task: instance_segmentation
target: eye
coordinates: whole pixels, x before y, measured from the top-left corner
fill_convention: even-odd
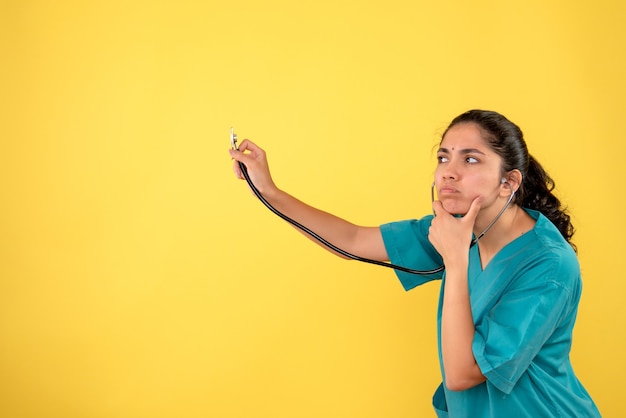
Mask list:
[[[438,157],[437,155],[437,159],[439,163],[443,163],[448,162],[448,158],[447,157],[443,155],[439,155]]]
[[[476,158],[471,156],[467,156],[466,158],[466,162],[469,164],[475,164],[479,162],[480,161]]]

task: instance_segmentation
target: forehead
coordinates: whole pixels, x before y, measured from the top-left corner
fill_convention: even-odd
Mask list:
[[[452,152],[457,149],[470,149],[468,148],[478,149],[486,153],[490,152],[491,148],[483,138],[482,132],[476,123],[460,123],[448,129],[441,142],[440,147]]]

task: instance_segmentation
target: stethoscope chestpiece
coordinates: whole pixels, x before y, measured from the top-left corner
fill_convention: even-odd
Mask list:
[[[234,130],[231,126],[230,131],[230,140],[231,146],[233,150],[237,150],[238,149],[237,144],[237,136],[234,132]]]

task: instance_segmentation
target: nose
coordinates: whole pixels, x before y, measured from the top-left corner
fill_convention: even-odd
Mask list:
[[[451,159],[446,163],[439,166],[440,170],[439,174],[443,180],[447,180],[451,181],[458,180],[459,176],[458,164],[456,163],[455,159]]]

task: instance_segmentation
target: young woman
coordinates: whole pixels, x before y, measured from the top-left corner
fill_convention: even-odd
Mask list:
[[[444,272],[425,277],[395,270],[406,291],[433,279],[442,280],[438,314],[439,355],[443,381],[432,399],[438,417],[496,418],[525,417],[599,417],[600,413],[573,371],[569,357],[581,288],[580,268],[571,239],[574,232],[569,217],[552,191],[554,182],[528,152],[521,130],[502,115],[492,111],[472,110],[455,117],[445,132],[438,149],[434,183],[438,198],[433,204],[433,214],[420,219],[395,222],[376,227],[359,226],[307,205],[278,188],[272,180],[264,151],[249,140],[244,140],[238,150],[230,150],[236,176],[243,178],[238,162],[244,163],[255,186],[274,207],[344,250],[359,256],[422,270],[445,266]]]

